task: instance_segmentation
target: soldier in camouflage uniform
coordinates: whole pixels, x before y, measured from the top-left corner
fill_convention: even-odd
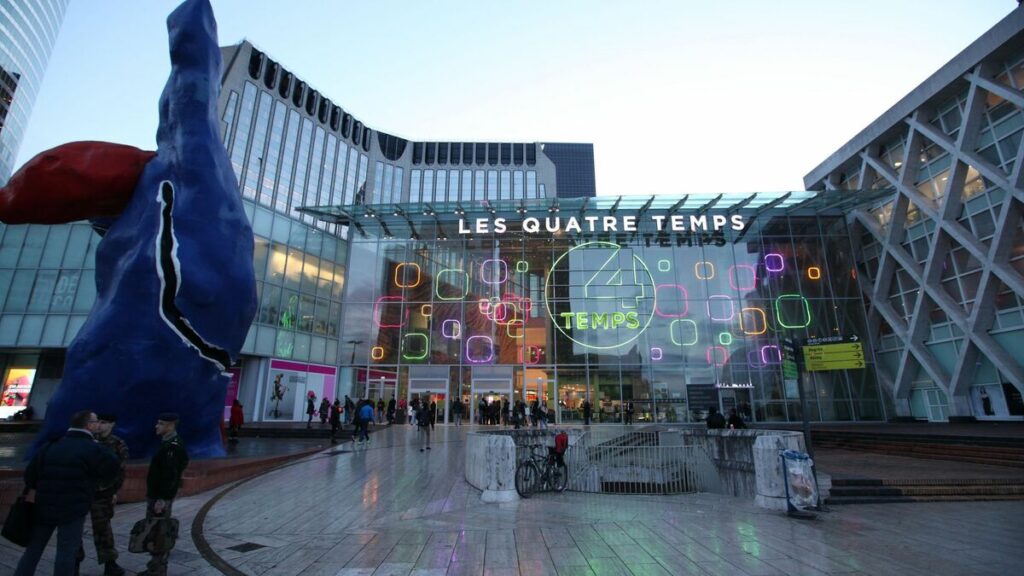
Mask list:
[[[116,549],[111,524],[118,492],[124,482],[126,465],[129,455],[128,447],[122,439],[111,433],[117,418],[111,414],[99,414],[96,438],[98,443],[108,448],[118,457],[120,464],[119,471],[112,482],[99,488],[95,494],[90,511],[93,535],[98,562],[104,565],[104,576],[122,576],[125,570],[117,564],[118,553]]]
[[[147,476],[147,499],[146,518],[171,518],[172,503],[181,485],[182,475],[190,460],[184,445],[176,430],[179,417],[174,413],[164,413],[159,416],[155,429],[156,433],[164,440],[152,459]],[[168,560],[176,533],[161,532],[161,535],[153,545],[161,551],[154,551],[145,571],[141,572],[139,576],[166,576]]]

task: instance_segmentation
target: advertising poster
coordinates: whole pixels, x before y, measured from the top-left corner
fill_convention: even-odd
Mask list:
[[[306,419],[305,400],[309,392],[315,393],[317,408],[321,398],[327,397],[332,403],[336,379],[336,371],[334,367],[279,360],[271,360],[269,377],[267,408],[264,415],[267,420],[297,421]]]
[[[29,397],[36,373],[36,369],[18,368],[10,369],[4,382],[2,392],[0,392],[0,418],[9,418],[17,412],[28,406]]]

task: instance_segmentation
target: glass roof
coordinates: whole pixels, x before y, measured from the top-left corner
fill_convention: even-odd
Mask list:
[[[563,216],[605,214],[625,215],[654,214],[697,214],[709,211],[750,215],[806,215],[835,216],[844,214],[854,207],[876,202],[893,194],[891,189],[874,190],[846,190],[737,193],[635,196],[601,196],[590,198],[548,198],[540,199],[368,204],[304,207],[297,210],[324,221],[355,226],[362,233],[379,231],[389,235],[388,225],[415,228],[420,226],[446,223],[465,218],[515,215],[519,218],[548,216],[557,213]]]

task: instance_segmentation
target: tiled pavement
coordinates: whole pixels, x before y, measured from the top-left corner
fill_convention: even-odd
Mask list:
[[[368,449],[343,445],[236,486],[177,501],[174,509],[182,524],[182,534],[171,558],[171,575],[201,575],[222,573],[198,552],[189,530],[198,512],[215,497],[202,520],[202,538],[230,574],[307,575],[392,575],[695,574],[764,576],[778,574],[1003,575],[1017,573],[1024,558],[1024,502],[918,503],[838,507],[810,522],[755,508],[749,500],[705,494],[664,497],[597,495],[570,493],[541,495],[528,500],[502,505],[481,505],[478,492],[463,481],[464,429],[437,427],[432,451],[420,454],[414,431],[406,425],[375,433]],[[115,531],[123,549],[130,525],[142,515],[141,504],[118,506]],[[21,550],[0,542],[0,574],[12,571]],[[132,570],[142,570],[146,557],[124,552],[121,564]],[[82,574],[101,574],[90,545]]]

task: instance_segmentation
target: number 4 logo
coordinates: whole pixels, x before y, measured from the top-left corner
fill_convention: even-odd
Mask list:
[[[608,256],[584,285],[584,295],[586,299],[619,299],[621,307],[625,309],[636,309],[640,301],[647,298],[645,276],[646,268],[641,260],[631,250],[626,251],[616,248],[593,250],[596,261],[607,252]]]

